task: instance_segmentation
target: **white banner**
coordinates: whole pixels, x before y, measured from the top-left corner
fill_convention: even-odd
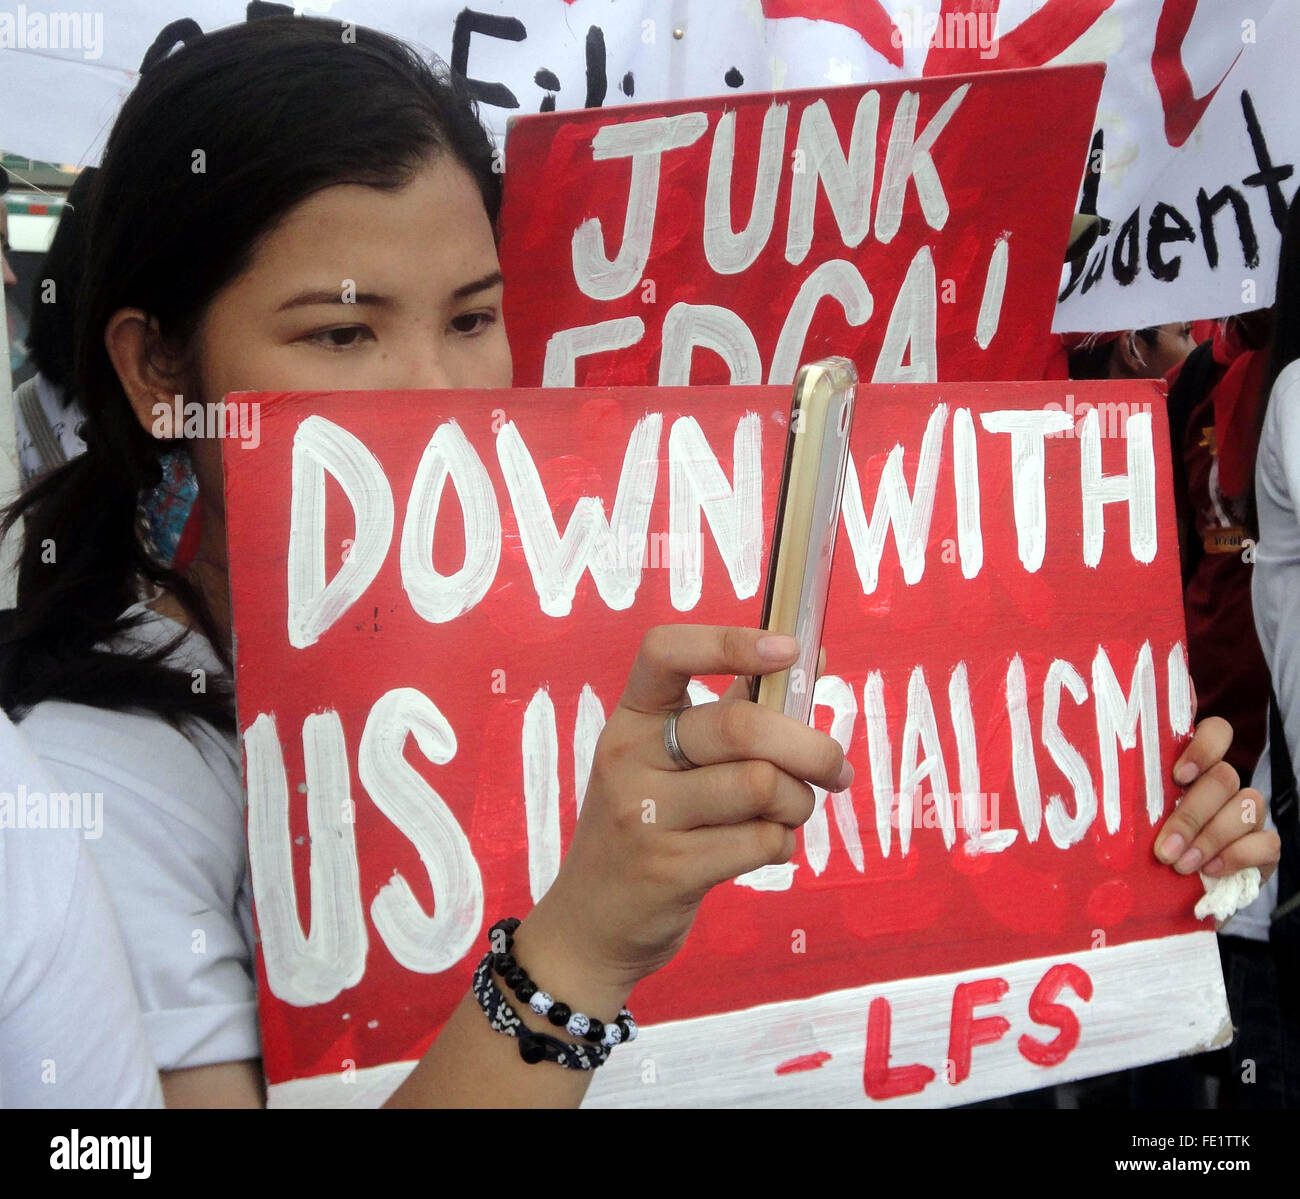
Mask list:
[[[431,50],[476,81],[483,116],[500,139],[509,115],[541,109],[828,85],[1087,61],[1108,63],[1083,203],[1108,221],[1107,230],[1057,308],[1057,330],[1113,329],[1221,315],[1268,305],[1273,299],[1283,205],[1295,194],[1300,124],[1293,119],[1283,68],[1300,56],[1300,0],[1265,0],[1249,7],[1226,0],[885,0],[619,0],[331,0],[301,0],[296,10],[378,27]],[[167,24],[187,17],[206,30],[246,19],[243,0],[121,0],[106,10],[82,10],[0,0],[0,148],[33,158],[75,164],[92,163],[146,51]]]

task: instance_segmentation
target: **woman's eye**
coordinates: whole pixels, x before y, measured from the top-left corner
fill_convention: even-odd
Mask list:
[[[452,329],[458,333],[471,335],[480,333],[495,322],[495,314],[481,311],[462,314],[452,319],[450,323]]]
[[[354,325],[322,330],[308,335],[305,340],[329,350],[344,350],[349,349],[367,339],[373,340],[373,335],[367,327]]]

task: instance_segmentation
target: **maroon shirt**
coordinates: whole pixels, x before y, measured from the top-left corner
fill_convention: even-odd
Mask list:
[[[1185,532],[1184,561],[1190,551],[1195,564],[1183,587],[1190,669],[1198,700],[1197,719],[1218,715],[1233,725],[1234,739],[1226,759],[1248,783],[1265,742],[1270,677],[1255,631],[1251,599],[1254,544],[1247,528],[1249,484],[1255,449],[1255,420],[1266,357],[1265,351],[1249,349],[1230,326],[1216,333],[1208,394],[1195,401],[1183,431],[1182,456],[1187,491],[1178,497]],[[1171,390],[1178,370],[1168,376]]]

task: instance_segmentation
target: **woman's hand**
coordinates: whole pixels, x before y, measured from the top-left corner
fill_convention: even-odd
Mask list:
[[[589,784],[574,837],[554,884],[521,927],[515,939],[524,965],[530,952],[551,960],[560,955],[565,976],[584,979],[584,990],[599,997],[625,996],[638,980],[665,965],[681,948],[704,894],[715,885],[767,864],[786,863],[796,848],[795,832],[815,809],[811,783],[835,792],[848,786],[853,774],[838,743],[824,734],[745,699],[738,679],[721,700],[684,711],[676,725],[679,747],[698,769],[679,769],[664,747],[664,720],[669,713],[688,704],[687,685],[692,676],[767,674],[792,665],[798,653],[794,639],[751,629],[683,625],[656,627],[646,635],[625,691],[597,742]]]
[[[1181,801],[1162,827],[1156,841],[1156,856],[1183,875],[1198,870],[1211,877],[1220,877],[1253,865],[1260,868],[1262,880],[1267,880],[1279,863],[1281,842],[1276,832],[1265,828],[1265,800],[1258,790],[1240,787],[1238,772],[1223,759],[1232,741],[1232,727],[1221,718],[1211,716],[1197,725],[1194,736],[1174,766],[1173,777],[1186,791]]]

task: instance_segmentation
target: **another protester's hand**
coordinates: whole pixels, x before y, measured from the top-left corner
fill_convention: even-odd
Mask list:
[[[1210,877],[1220,877],[1253,865],[1259,868],[1264,881],[1274,872],[1280,857],[1280,840],[1276,832],[1265,828],[1265,799],[1254,788],[1241,788],[1237,771],[1223,759],[1233,739],[1232,727],[1222,718],[1211,717],[1197,724],[1193,738],[1174,766],[1173,778],[1186,789],[1183,798],[1157,834],[1156,856],[1183,875],[1199,870]]]
[[[788,862],[796,847],[795,832],[814,811],[813,784],[835,792],[849,785],[853,773],[837,741],[790,718],[747,701],[739,678],[720,701],[691,708],[678,718],[679,748],[698,768],[680,769],[664,747],[666,715],[690,703],[686,687],[692,676],[766,674],[789,667],[798,657],[795,640],[751,629],[680,625],[655,628],[646,635],[623,696],[601,734],[574,838],[555,882],[516,935],[522,965],[529,953],[561,960],[557,968],[608,1002],[669,961],[683,944],[701,900],[711,887],[762,866]]]

